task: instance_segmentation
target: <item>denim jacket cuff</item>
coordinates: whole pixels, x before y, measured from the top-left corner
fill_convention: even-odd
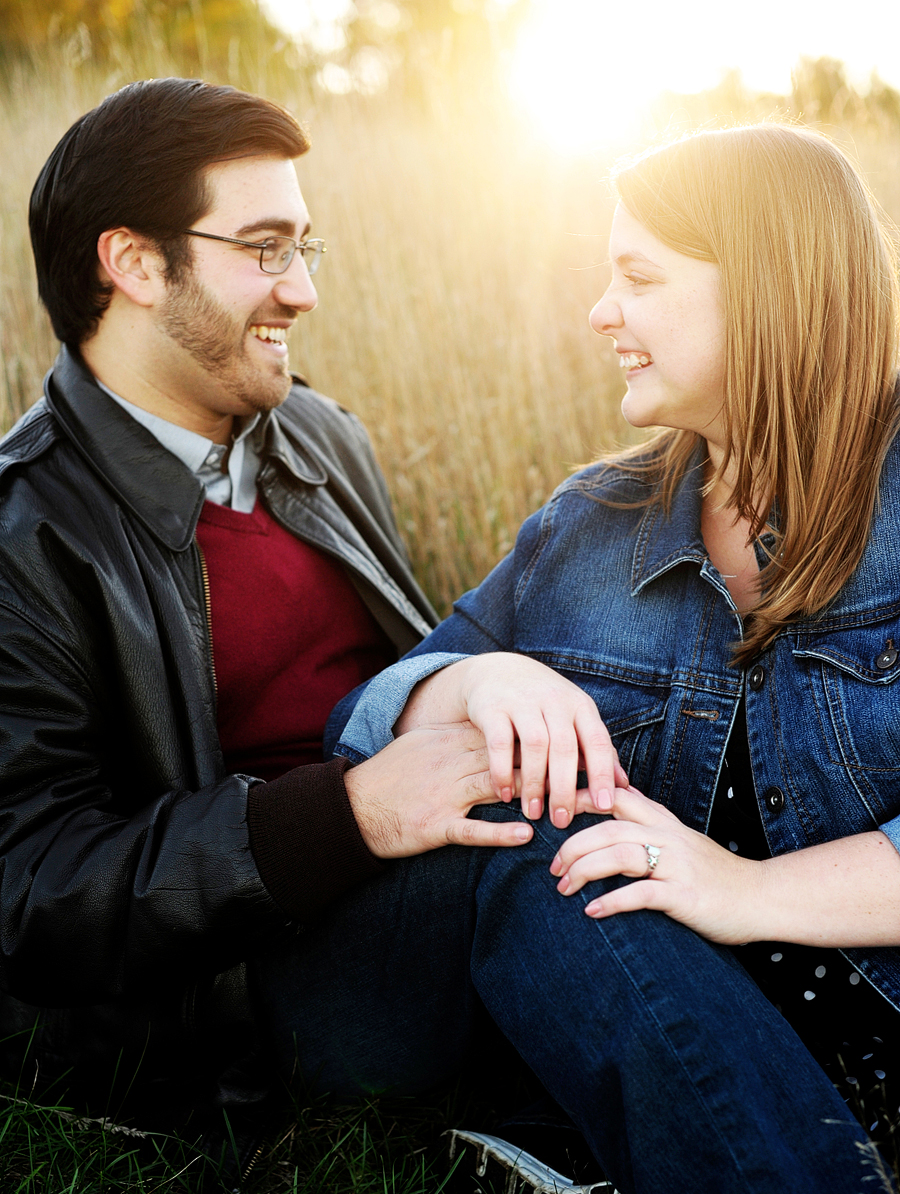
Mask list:
[[[372,680],[359,700],[334,750],[335,754],[347,758],[356,763],[375,754],[393,740],[393,726],[403,710],[411,692],[417,683],[444,667],[467,657],[463,654],[439,652],[405,659],[387,669]]]
[[[900,815],[885,823],[881,824],[879,828],[888,838],[897,851],[900,852]]]

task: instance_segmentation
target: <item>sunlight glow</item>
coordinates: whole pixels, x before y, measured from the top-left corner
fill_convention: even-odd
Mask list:
[[[513,98],[524,106],[547,139],[561,151],[576,152],[629,144],[638,135],[645,108],[665,87],[693,92],[718,83],[722,67],[704,51],[702,22],[692,22],[688,46],[676,44],[685,40],[683,9],[669,4],[645,3],[640,9],[640,29],[632,18],[625,24],[611,17],[609,9],[593,0],[535,0],[533,15],[523,24],[511,65],[509,83]]]
[[[341,48],[346,44],[343,25],[355,12],[354,0],[261,0],[261,6],[275,23],[288,34],[308,42],[321,53],[328,53]]]
[[[900,31],[900,5],[880,6],[876,20],[873,0],[859,0],[851,20],[844,0],[820,0],[814,11],[790,0],[757,0],[751,9],[722,5],[720,0],[687,0],[675,6],[670,0],[645,0],[626,14],[596,0],[533,0],[531,15],[523,22],[508,70],[511,95],[533,119],[547,140],[565,153],[632,144],[640,132],[647,108],[663,90],[688,95],[716,86],[729,69],[739,70],[748,89],[784,95],[790,91],[791,71],[800,57],[832,56],[846,63],[849,80],[864,89],[873,70],[893,86],[900,84],[900,63],[895,50]]]
[[[505,66],[510,94],[521,111],[546,140],[564,154],[631,147],[648,132],[646,111],[663,91],[691,94],[715,87],[729,70],[738,70],[747,89],[780,97],[791,92],[791,72],[801,57],[833,57],[845,64],[848,81],[864,94],[872,71],[894,87],[900,87],[900,4],[874,0],[854,0],[852,19],[845,0],[817,0],[814,13],[798,0],[754,0],[753,7],[723,5],[720,0],[645,0],[626,12],[595,0],[530,0],[513,51]],[[326,92],[374,94],[387,88],[396,62],[389,38],[409,22],[401,0],[258,0],[273,21],[321,60],[317,79]],[[359,16],[386,35],[383,46],[363,46],[347,61],[347,24]],[[480,14],[490,21],[510,8],[515,0],[453,0],[453,9],[462,14]]]
[[[635,130],[636,113],[616,96],[619,82],[609,64],[616,59],[609,51],[609,22],[589,0],[557,0],[557,5],[535,5],[535,13],[522,27],[511,64],[509,83],[512,96],[536,122],[541,133],[556,147],[565,151],[591,150],[606,143],[611,137],[627,139]]]

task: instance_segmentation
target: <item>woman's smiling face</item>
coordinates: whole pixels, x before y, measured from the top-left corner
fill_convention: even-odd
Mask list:
[[[612,278],[609,288],[590,313],[592,329],[614,339],[629,388],[621,404],[624,418],[635,427],[660,426],[693,431],[722,447],[722,411],[724,396],[726,327],[721,288],[721,273],[718,265],[679,253],[655,237],[620,204],[615,211],[610,239]]]

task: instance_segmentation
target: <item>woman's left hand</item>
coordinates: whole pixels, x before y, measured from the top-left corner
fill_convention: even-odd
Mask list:
[[[758,938],[753,915],[761,894],[763,864],[737,856],[699,832],[685,826],[676,816],[632,787],[615,789],[611,820],[605,820],[567,838],[550,868],[559,881],[558,890],[567,897],[577,892],[589,881],[621,874],[638,880],[601,896],[587,904],[585,913],[598,919],[637,909],[651,909],[665,913],[709,939],[726,944],[739,944]],[[656,867],[650,871],[648,845],[659,851]]]

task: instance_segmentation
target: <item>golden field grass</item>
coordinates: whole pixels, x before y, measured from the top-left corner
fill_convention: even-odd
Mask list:
[[[606,286],[605,245],[611,208],[604,160],[561,158],[537,141],[487,86],[467,102],[436,81],[431,93],[414,101],[391,95],[373,98],[316,96],[300,77],[259,78],[257,86],[292,109],[312,131],[313,149],[298,165],[316,234],[326,237],[329,251],[318,277],[320,308],[299,320],[291,344],[291,363],[317,387],[360,415],[371,431],[419,577],[442,613],[459,593],[479,581],[510,547],[517,528],[574,466],[635,437],[617,412],[622,388],[611,347],[588,329],[587,312]],[[34,178],[55,141],[75,118],[128,79],[179,72],[160,47],[100,68],[65,44],[47,50],[39,69],[9,69],[0,89],[2,279],[0,428],[6,428],[37,395],[57,346],[38,302],[27,236],[27,200]],[[900,219],[900,134],[866,130],[836,130],[862,163],[888,214]]]

